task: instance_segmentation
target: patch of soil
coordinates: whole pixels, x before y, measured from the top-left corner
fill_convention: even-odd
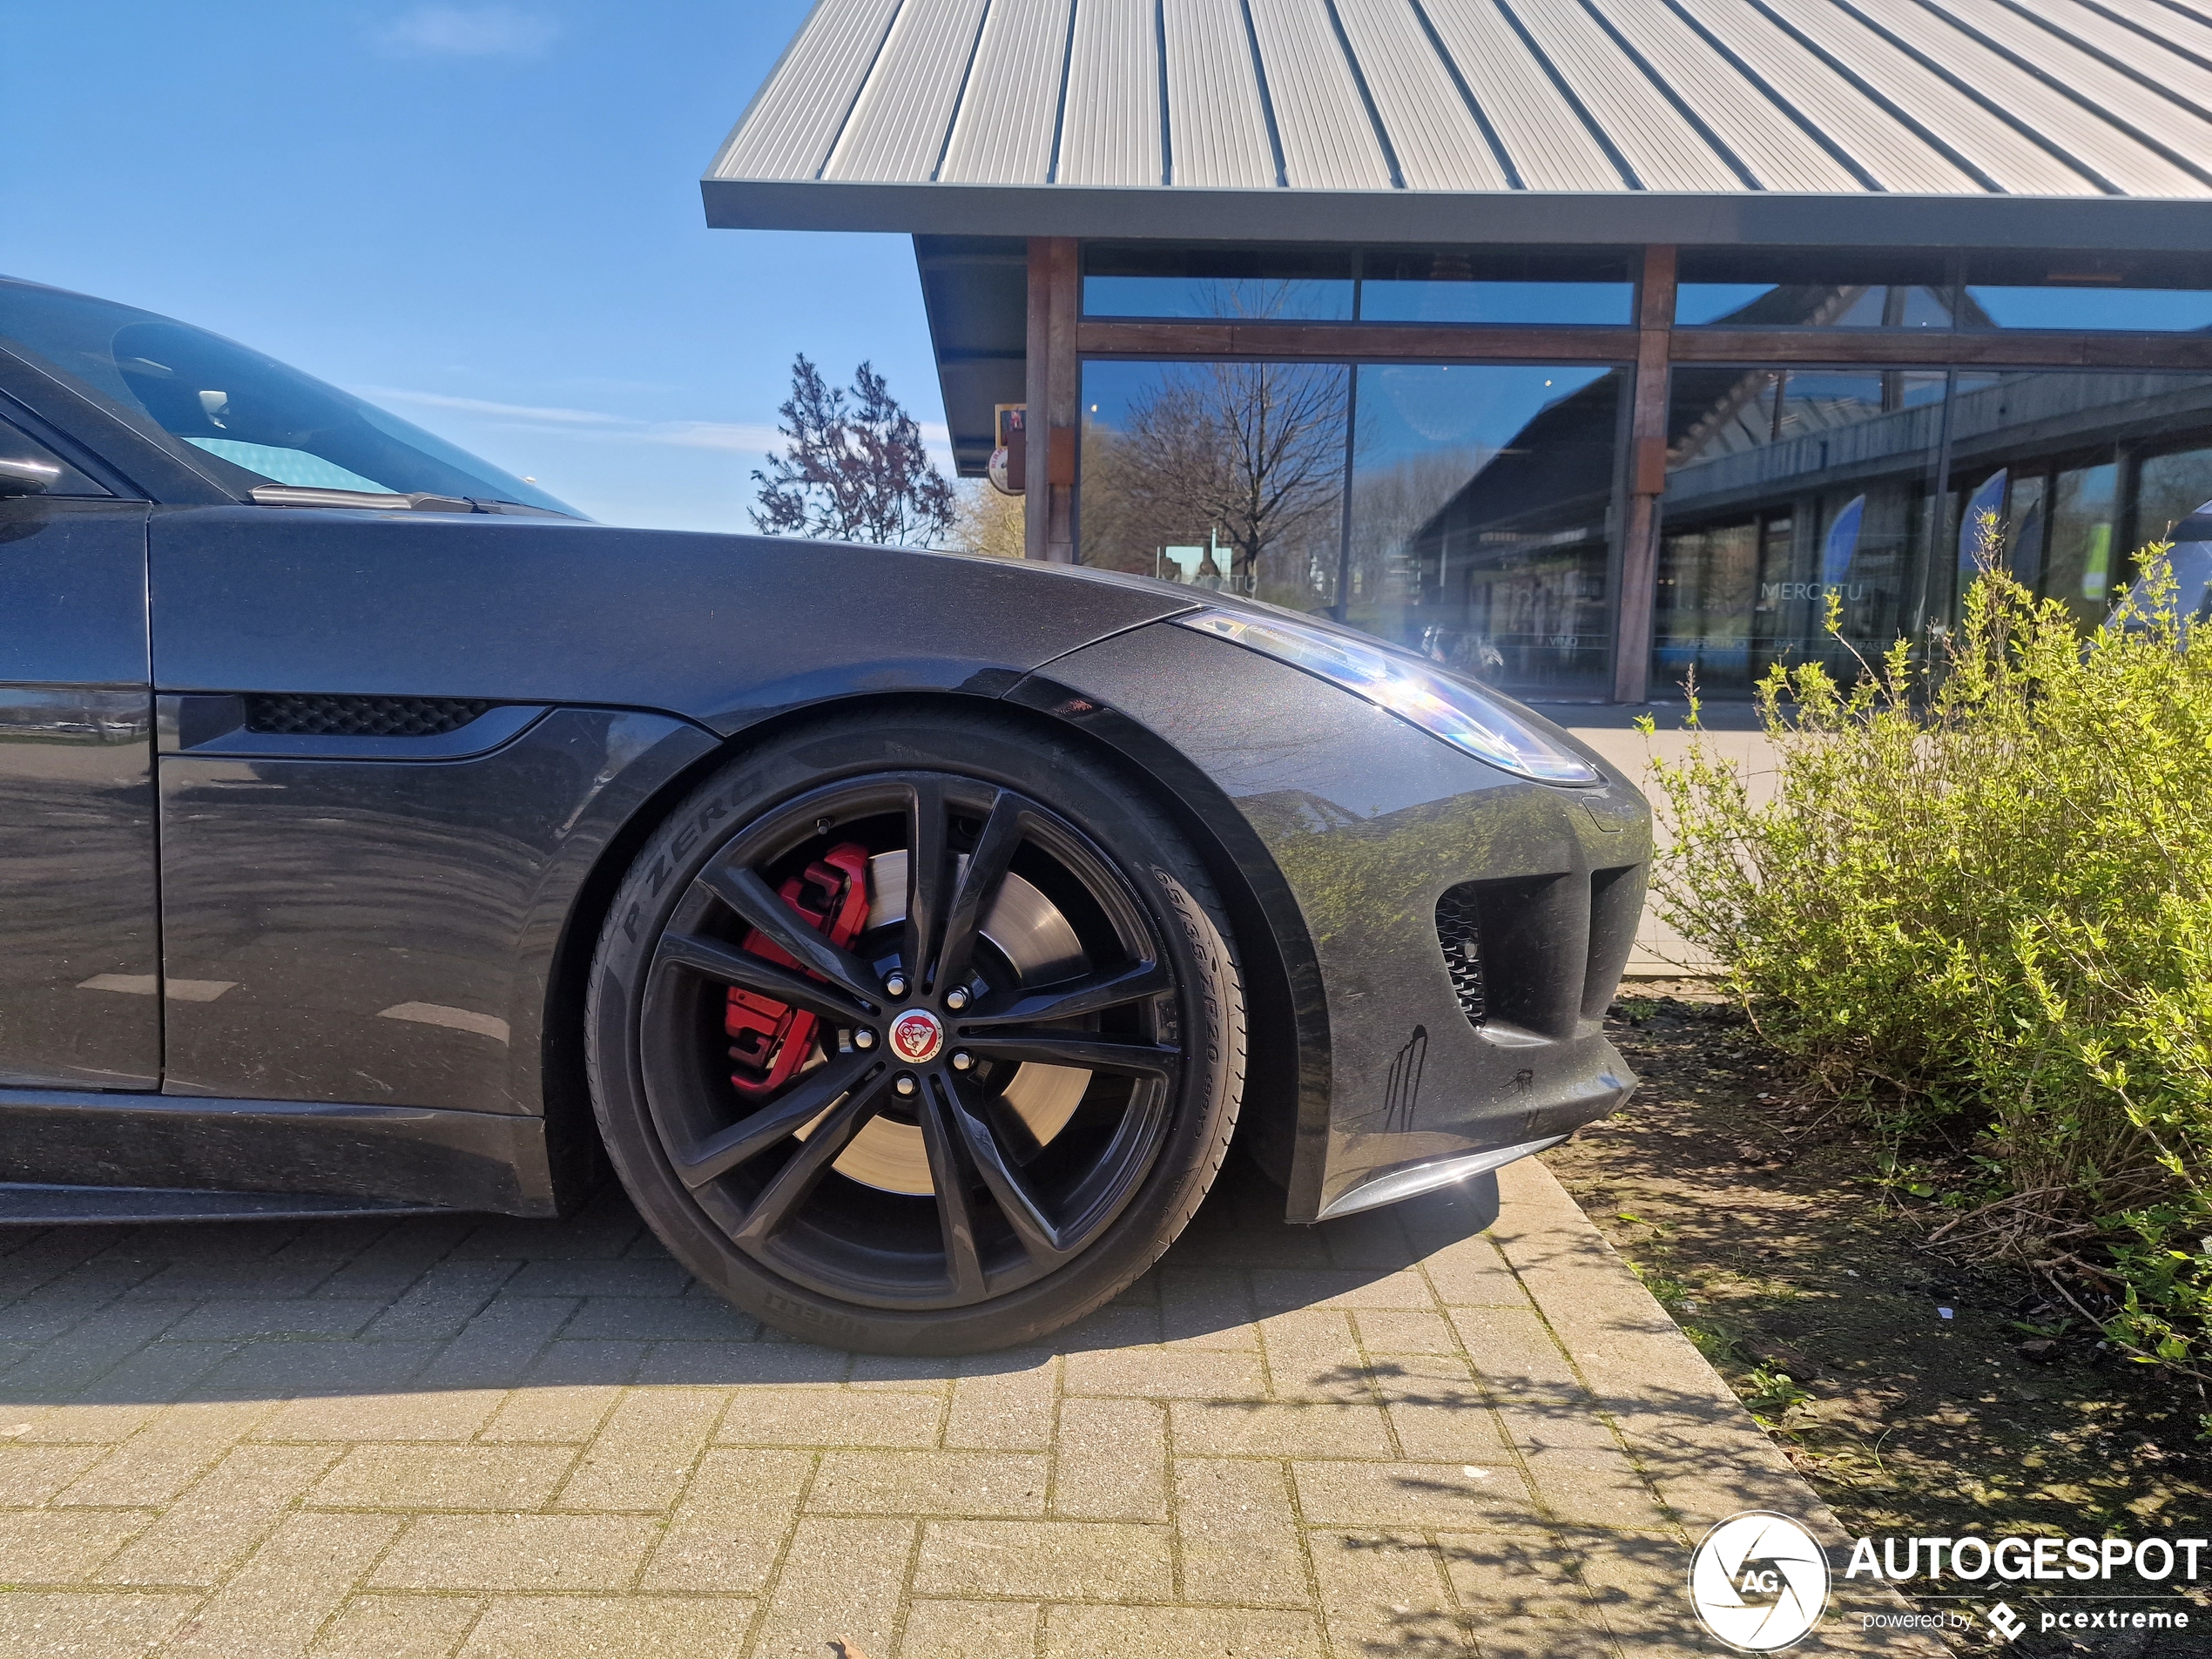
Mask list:
[[[1644,1082],[1628,1109],[1584,1130],[1544,1159],[1855,1536],[2207,1536],[2212,1526],[2212,1443],[2199,1438],[2199,1389],[2098,1351],[2096,1332],[2060,1315],[2026,1271],[1955,1258],[1926,1242],[1949,1212],[1883,1185],[1871,1150],[1844,1118],[1794,1100],[1782,1060],[1762,1046],[1740,1011],[1691,985],[1633,988],[1612,1009],[1611,1036]],[[1916,1581],[1898,1587],[1925,1610],[1971,1610],[1974,1629],[1946,1637],[1960,1654],[2154,1659],[2212,1654],[2212,1550],[2205,1552],[2195,1588],[2128,1605],[2188,1611],[2187,1633],[2036,1634],[2036,1614],[2114,1603],[2057,1600],[2101,1587],[2067,1581],[1975,1587]],[[1979,1616],[2001,1596],[2032,1620],[2030,1632],[2006,1647]],[[2114,1591],[2145,1589],[2130,1575],[2113,1580]]]

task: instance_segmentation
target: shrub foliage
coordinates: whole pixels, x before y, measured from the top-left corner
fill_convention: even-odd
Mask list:
[[[2202,1373],[2212,1271],[2212,629],[2178,619],[2161,546],[2145,553],[2146,581],[2112,622],[2085,637],[2056,601],[2040,604],[2004,569],[1995,520],[1980,527],[1985,555],[1957,631],[1939,641],[1924,673],[1902,642],[1846,686],[1816,663],[1774,669],[1758,686],[1758,709],[1779,759],[1772,799],[1756,805],[1734,766],[1697,741],[1681,762],[1654,762],[1675,835],[1657,880],[1661,910],[1688,939],[1712,952],[1767,1036],[1795,1061],[1812,1088],[1864,1113],[1896,1184],[1932,1195],[1914,1149],[1941,1150],[1949,1238],[2042,1270],[2126,1352]]]

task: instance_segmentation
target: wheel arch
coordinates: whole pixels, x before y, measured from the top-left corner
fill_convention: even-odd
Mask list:
[[[929,705],[970,712],[992,711],[1075,745],[1144,788],[1187,838],[1217,888],[1234,931],[1247,1000],[1247,1077],[1237,1134],[1264,1170],[1298,1200],[1292,1177],[1300,1161],[1312,1169],[1317,1184],[1319,1159],[1294,1157],[1301,1124],[1327,1121],[1326,1018],[1317,960],[1298,911],[1271,859],[1228,799],[1200,770],[1145,727],[1090,705],[1068,689],[1034,673],[996,698],[953,691],[855,693],[795,706],[741,728],[678,767],[631,813],[601,850],[570,905],[547,977],[542,1067],[547,1148],[563,1208],[570,1207],[608,1172],[590,1098],[584,1055],[584,1009],[598,938],[623,880],[640,849],[701,779],[735,756],[810,722],[880,708],[907,711]]]

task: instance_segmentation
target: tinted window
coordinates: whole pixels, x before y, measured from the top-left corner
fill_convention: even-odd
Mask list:
[[[1364,257],[1359,302],[1360,320],[1483,325],[1541,324],[1626,325],[1634,320],[1635,286],[1625,257],[1615,254],[1492,253],[1468,250],[1372,250]]]
[[[1084,250],[1083,312],[1089,316],[1273,320],[1343,320],[1353,315],[1353,264],[1351,253],[1337,250],[1211,249],[1154,246],[1089,245]]]
[[[170,437],[185,446],[242,494],[259,484],[275,483],[402,494],[418,492],[518,503],[573,515],[575,510],[533,486],[349,394],[219,335],[127,307],[32,285],[0,282],[0,338],[71,374],[108,400],[143,413]]]
[[[1968,263],[1962,321],[1972,327],[2077,331],[2194,332],[2212,329],[2212,266],[2201,260],[2073,254],[2062,255],[1975,255]]]
[[[40,494],[58,496],[107,496],[111,493],[50,448],[4,419],[0,419],[0,462],[27,462],[35,468],[52,468],[51,479]]]

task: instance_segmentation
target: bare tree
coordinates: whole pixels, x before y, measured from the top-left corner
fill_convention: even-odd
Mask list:
[[[993,485],[969,479],[956,490],[950,533],[950,544],[959,550],[978,556],[1019,559],[1026,556],[1026,523],[1023,498],[1001,494]]]
[[[1132,408],[1115,448],[1115,472],[1131,517],[1141,523],[1184,525],[1184,535],[1217,529],[1232,549],[1232,575],[1241,578],[1257,575],[1268,554],[1318,538],[1333,545],[1344,475],[1345,426],[1345,371],[1336,366],[1214,361],[1173,368]],[[1303,579],[1302,570],[1274,572],[1278,579]]]
[[[779,408],[779,431],[791,442],[784,455],[769,457],[769,470],[752,472],[759,505],[749,514],[758,529],[768,534],[800,534],[884,544],[934,543],[948,530],[954,512],[951,488],[926,455],[918,427],[867,361],[858,366],[851,392],[830,386],[802,353],[793,360],[792,395]]]

